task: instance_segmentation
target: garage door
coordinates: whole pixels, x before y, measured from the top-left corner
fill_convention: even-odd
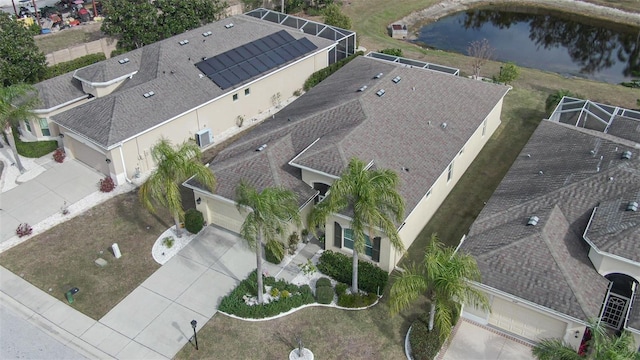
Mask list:
[[[242,221],[224,215],[217,212],[215,212],[212,217],[212,223],[218,226],[235,233],[239,233],[242,225]]]
[[[492,311],[489,317],[490,324],[506,331],[531,340],[539,340],[545,338],[564,338],[566,327],[566,323],[538,312],[529,308],[505,299],[494,297],[492,304]]]
[[[107,156],[104,154],[97,151],[86,145],[68,136],[64,139],[66,146],[70,148],[75,158],[85,164],[104,174],[109,174],[109,166],[106,161]]]

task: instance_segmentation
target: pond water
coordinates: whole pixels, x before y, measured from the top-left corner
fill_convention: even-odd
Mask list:
[[[613,83],[629,81],[634,72],[640,72],[640,28],[604,22],[582,17],[545,10],[528,8],[485,8],[451,15],[421,28],[418,34],[417,42],[429,47],[467,54],[467,48],[471,42],[486,38],[493,49],[493,59],[502,62],[512,61],[520,66],[540,69],[554,72],[569,76],[575,76]]]

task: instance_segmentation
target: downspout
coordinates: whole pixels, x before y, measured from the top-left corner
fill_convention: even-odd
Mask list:
[[[122,149],[122,145],[119,147],[121,158],[122,163],[125,177],[126,182],[130,183],[128,184],[133,184],[133,183],[127,176],[127,174],[125,162]]]

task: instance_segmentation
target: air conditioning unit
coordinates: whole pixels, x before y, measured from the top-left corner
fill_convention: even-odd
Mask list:
[[[196,142],[200,148],[203,148],[213,143],[213,137],[212,133],[210,129],[205,129],[200,131],[199,131],[195,134],[195,138]]]

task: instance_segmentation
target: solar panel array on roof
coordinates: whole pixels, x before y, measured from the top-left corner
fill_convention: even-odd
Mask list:
[[[306,38],[296,39],[285,30],[281,31],[259,39],[197,63],[195,65],[203,74],[213,81],[223,90],[237,85],[308,53],[318,47]]]

